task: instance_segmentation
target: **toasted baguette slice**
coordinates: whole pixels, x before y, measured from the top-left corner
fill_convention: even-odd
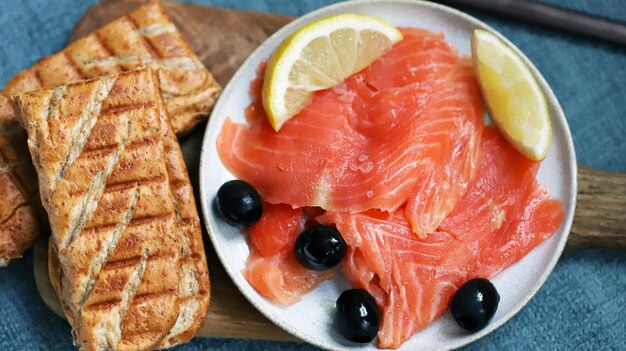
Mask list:
[[[50,276],[72,328],[75,344],[84,350],[114,349],[119,350],[148,350],[167,347],[188,341],[200,326],[207,312],[210,295],[208,272],[201,235],[200,224],[190,183],[179,146],[172,131],[160,91],[158,74],[150,68],[59,87],[26,93],[15,97],[19,120],[28,132],[28,144],[38,175],[42,203],[48,214],[52,231],[50,242]]]
[[[3,91],[10,96],[39,89],[59,86],[87,79],[116,74],[144,67],[159,69],[162,93],[165,99],[174,132],[180,134],[187,132],[200,120],[208,115],[221,88],[210,73],[198,58],[158,2],[151,2],[140,7],[135,11],[112,22],[85,37],[74,42],[59,52],[43,59],[30,68],[19,73],[8,82]]]

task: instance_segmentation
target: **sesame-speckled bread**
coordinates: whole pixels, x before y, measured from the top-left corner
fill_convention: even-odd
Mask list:
[[[162,93],[166,103],[174,132],[179,134],[185,133],[203,118],[207,117],[221,88],[210,73],[198,58],[158,2],[151,2],[140,7],[135,11],[112,22],[100,29],[72,43],[59,52],[44,58],[30,68],[19,73],[8,82],[3,91],[10,96],[42,88],[54,87],[92,78],[110,75],[143,67],[159,69]]]
[[[15,95],[41,88],[49,88],[71,83],[86,79],[111,75],[144,67],[158,69],[161,82],[161,88],[171,120],[172,127],[177,135],[185,133],[203,118],[207,117],[221,89],[217,82],[191,49],[172,21],[167,16],[158,2],[151,2],[140,7],[131,13],[112,22],[83,38],[72,43],[57,53],[44,58],[28,69],[19,73],[8,82],[4,88],[6,94]]]
[[[13,106],[9,97],[42,88],[50,88],[86,79],[115,74],[144,66],[159,69],[161,87],[174,131],[178,134],[184,134],[209,113],[221,89],[210,73],[203,65],[159,4],[153,1],[140,7],[133,12],[114,21],[85,37],[76,41],[61,51],[45,58],[28,69],[21,72],[11,79],[0,94],[0,179],[0,224],[0,266],[6,265],[10,259],[20,257],[25,250],[31,246],[40,232],[47,227],[46,220],[36,220],[42,213],[38,200],[36,179],[27,149],[24,133],[17,123]]]
[[[50,242],[50,276],[72,328],[75,343],[83,350],[148,350],[167,347],[188,341],[200,326],[207,312],[210,295],[208,272],[201,235],[200,225],[190,183],[179,146],[168,122],[167,111],[160,93],[158,74],[150,68],[59,87],[26,93],[15,97],[19,120],[27,130],[29,148],[38,176],[42,202],[48,214],[52,231]]]

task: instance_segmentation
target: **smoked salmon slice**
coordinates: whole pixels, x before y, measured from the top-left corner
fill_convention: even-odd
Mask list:
[[[303,295],[314,289],[318,284],[332,275],[332,271],[319,272],[307,269],[298,263],[294,256],[293,249],[296,238],[303,231],[308,215],[303,209],[293,209],[288,205],[274,205],[265,203],[263,215],[259,222],[248,230],[251,252],[248,258],[243,274],[247,281],[262,295],[274,302],[285,305],[289,305],[299,301]]]
[[[482,159],[477,176],[462,199],[435,232],[422,239],[415,236],[401,209],[391,213],[372,211],[357,214],[328,212],[317,219],[324,224],[335,224],[350,248],[342,266],[353,286],[367,290],[375,297],[382,312],[382,325],[378,335],[380,348],[397,348],[417,331],[427,326],[444,312],[457,288],[470,279],[478,277],[489,278],[517,261],[558,229],[563,219],[562,203],[549,197],[547,189],[535,181],[539,163],[529,160],[517,152],[493,128],[486,128],[482,137]]]
[[[227,118],[217,141],[217,149],[223,163],[235,176],[252,184],[267,202],[288,204],[295,208],[310,206],[332,211],[356,213],[375,209],[392,212],[405,205],[405,213],[414,233],[422,237],[434,231],[464,195],[478,168],[480,153],[480,138],[483,127],[483,109],[479,90],[470,63],[459,56],[453,47],[446,43],[442,35],[415,29],[402,29],[405,38],[377,61],[334,88],[317,92],[309,106],[283,126],[280,133],[275,132],[268,122],[260,101],[262,80],[258,79],[250,84],[253,102],[247,111],[248,125],[235,124]]]

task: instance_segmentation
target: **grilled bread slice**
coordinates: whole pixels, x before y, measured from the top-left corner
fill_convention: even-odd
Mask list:
[[[0,116],[10,116],[11,120],[6,123],[0,117],[0,200],[0,251],[0,268],[8,265],[10,260],[20,257],[34,242],[38,235],[47,225],[45,220],[40,220],[43,214],[38,195],[35,171],[31,162],[26,141],[26,132],[18,125],[13,116],[13,106],[9,97],[0,93]]]
[[[200,224],[190,183],[179,146],[171,127],[160,91],[158,72],[146,69],[58,87],[26,93],[15,98],[19,119],[28,132],[28,145],[38,174],[42,203],[48,214],[52,231],[50,242],[50,276],[72,328],[75,344],[84,350],[116,349],[123,350],[148,350],[167,347],[188,341],[200,326],[207,312],[210,295],[208,272],[201,236]]]
[[[47,227],[46,221],[37,221],[43,212],[38,202],[36,177],[30,176],[35,173],[27,151],[25,134],[16,122],[14,109],[9,96],[44,88],[50,88],[86,79],[115,74],[144,66],[159,69],[161,87],[174,130],[178,135],[187,132],[200,120],[208,114],[221,88],[192,51],[158,2],[151,2],[118,19],[89,35],[71,44],[63,50],[44,59],[18,74],[8,82],[0,96],[0,177],[2,181],[0,188],[0,221],[0,266],[6,265],[10,259],[18,257],[33,243],[40,231]]]
[[[174,24],[168,17],[159,2],[151,2],[140,7],[133,12],[114,21],[85,37],[74,42],[59,52],[43,59],[28,69],[19,73],[8,82],[4,88],[5,94],[14,95],[42,88],[55,87],[87,79],[116,74],[144,67],[159,69],[162,93],[165,100],[174,132],[178,134],[185,133],[195,125],[198,121],[207,116],[221,88],[191,49]]]

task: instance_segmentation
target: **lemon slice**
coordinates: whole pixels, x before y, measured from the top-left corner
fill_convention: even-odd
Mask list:
[[[313,92],[335,86],[351,75],[361,70],[378,58],[394,44],[402,40],[403,36],[393,25],[373,16],[350,14],[342,14],[324,18],[308,24],[292,34],[284,40],[269,60],[266,70],[262,94],[264,107],[273,128],[278,132],[284,123],[303,109],[311,100]]]
[[[513,146],[524,155],[533,160],[540,160],[545,158],[551,142],[551,124],[547,104],[541,88],[529,68],[519,56],[508,46],[494,35],[484,30],[475,30],[472,39],[472,53],[474,65],[490,114],[495,123]]]

